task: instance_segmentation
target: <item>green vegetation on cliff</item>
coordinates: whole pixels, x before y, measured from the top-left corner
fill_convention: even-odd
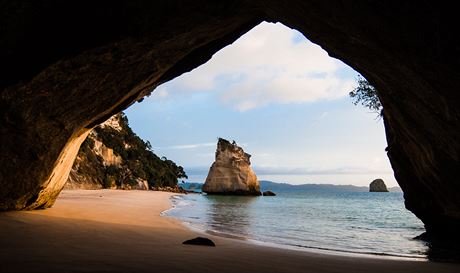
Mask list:
[[[358,86],[353,89],[349,94],[353,101],[353,104],[356,105],[360,104],[373,112],[378,114],[381,118],[382,115],[383,107],[380,101],[377,90],[364,78],[358,74],[357,81]]]
[[[182,166],[177,166],[174,162],[164,157],[161,158],[153,153],[150,143],[143,141],[140,137],[135,134],[129,126],[128,120],[124,113],[120,113],[111,118],[112,122],[103,124],[96,127],[82,144],[72,170],[68,183],[70,188],[79,188],[79,186],[84,184],[86,188],[145,188],[147,182],[149,188],[158,187],[175,186],[179,178],[188,178]]]

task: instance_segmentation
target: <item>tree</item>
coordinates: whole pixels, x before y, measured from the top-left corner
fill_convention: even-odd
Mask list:
[[[358,74],[357,80],[358,86],[352,90],[349,94],[353,101],[353,104],[356,105],[360,104],[367,108],[369,108],[372,112],[377,113],[380,118],[383,113],[383,107],[378,96],[377,90],[364,78]]]
[[[177,185],[177,179],[184,178],[188,178],[184,169],[165,157],[158,157],[153,151],[151,143],[143,140],[133,132],[129,125],[128,119],[124,113],[119,114],[119,124],[122,130],[118,130],[108,126],[103,127],[99,126],[95,128],[96,135],[107,147],[113,149],[115,154],[122,158],[121,166],[108,169],[106,176],[111,176],[121,183],[126,184],[135,183],[137,178],[147,180],[150,186],[173,186]],[[92,144],[88,142],[86,146]],[[94,140],[92,145],[94,146]],[[126,172],[121,171],[126,170]]]

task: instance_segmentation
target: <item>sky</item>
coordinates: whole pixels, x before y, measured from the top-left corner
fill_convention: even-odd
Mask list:
[[[126,110],[130,125],[141,138],[150,141],[155,153],[160,156],[165,156],[185,168],[191,182],[203,182],[214,159],[218,137],[234,140],[248,153],[252,155],[251,162],[259,180],[263,179],[294,184],[315,183],[367,185],[375,178],[383,178],[388,186],[397,186],[385,150],[387,145],[382,120],[362,106],[354,106],[348,94],[356,85],[357,72],[339,60],[329,57],[326,51],[312,43],[299,32],[283,25],[263,22],[230,45],[217,52],[207,63],[156,88],[150,96]]]

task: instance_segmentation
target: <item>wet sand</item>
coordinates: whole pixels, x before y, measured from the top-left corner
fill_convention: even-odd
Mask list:
[[[53,208],[39,211],[12,212],[0,213],[0,272],[168,272],[351,272],[460,272],[460,264],[355,256],[291,250],[259,245],[244,241],[204,234],[191,230],[175,219],[160,216],[161,212],[171,207],[170,197],[174,194],[163,192],[144,191],[88,190],[63,191]],[[182,245],[183,241],[198,236],[205,236],[213,240],[217,246],[213,247]]]

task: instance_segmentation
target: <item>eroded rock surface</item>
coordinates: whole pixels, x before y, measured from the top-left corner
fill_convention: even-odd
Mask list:
[[[109,188],[116,189],[117,187],[115,181],[106,181],[109,177],[106,172],[106,168],[110,167],[119,168],[122,162],[122,158],[114,152],[114,150],[106,146],[93,129],[86,139],[87,145],[81,146],[73,165],[64,188],[67,189],[96,189]],[[102,128],[111,128],[118,131],[122,131],[119,122],[120,115],[114,115],[105,122],[98,126]]]
[[[261,195],[259,183],[255,174],[250,165],[250,155],[244,152],[242,148],[236,145],[236,143],[231,143],[225,139],[219,138],[217,145],[215,160],[210,169],[202,190],[208,194],[239,195]]]
[[[0,139],[2,156],[0,160],[0,210],[12,210],[50,207],[65,184],[80,145],[91,129],[150,93],[157,86],[205,62],[218,50],[227,45],[261,21],[260,14],[246,5],[244,1],[228,2],[187,2],[170,0],[114,3],[99,2],[89,5],[76,1],[27,2],[3,1],[0,10],[1,31],[0,40],[0,73]]]
[[[120,113],[113,116],[105,122],[93,129],[81,146],[65,186],[66,189],[96,189],[107,188],[111,189],[140,190],[147,190],[154,187],[171,187],[176,185],[178,177],[187,177],[181,166],[177,166],[174,162],[165,158],[160,158],[150,150],[145,142],[133,132],[129,125],[128,120],[124,113]]]

